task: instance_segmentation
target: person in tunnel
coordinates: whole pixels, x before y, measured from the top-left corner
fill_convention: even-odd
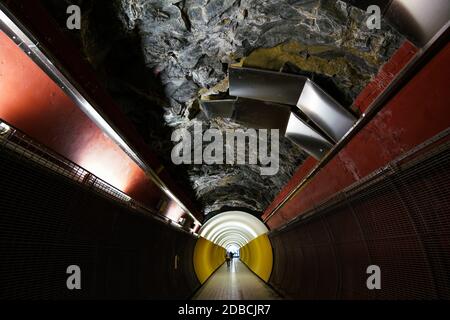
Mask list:
[[[225,258],[228,269],[230,266],[232,257],[231,252],[226,252]]]

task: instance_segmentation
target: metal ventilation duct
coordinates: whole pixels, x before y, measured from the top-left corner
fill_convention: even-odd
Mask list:
[[[313,82],[307,79],[296,106],[321,129],[335,142],[338,142],[352,127],[356,121],[355,117]]]
[[[290,106],[242,98],[238,98],[235,103],[235,110],[233,119],[237,122],[250,128],[269,129],[279,129],[281,134],[285,134],[288,121],[291,113],[291,109]]]
[[[293,113],[291,113],[288,123],[286,132],[285,136],[298,145],[303,149],[309,154],[318,160],[322,159],[325,155],[333,146],[330,142],[306,123]]]
[[[230,91],[230,95],[233,96],[289,105],[296,105],[307,79],[306,77],[283,73],[250,68],[234,67],[230,66],[229,71]]]
[[[231,99],[227,100],[203,100],[200,102],[201,108],[205,114],[210,120],[217,117],[222,118],[232,118],[234,112],[234,108],[235,100]]]
[[[450,19],[450,0],[357,0],[343,0],[354,6],[358,7],[363,10],[367,10],[370,5],[378,5],[382,13],[387,20],[391,24],[401,33],[405,36],[418,47],[423,47],[429,43],[435,35],[436,35],[443,29],[448,27]]]
[[[218,117],[231,119],[235,122],[240,124],[248,128],[267,129],[279,129],[281,134],[285,133],[291,110],[290,106],[255,100],[242,98],[238,98],[235,100],[205,100],[201,101],[202,109],[207,117],[211,119]]]
[[[392,24],[411,41],[419,47],[423,47],[429,43],[435,35],[439,33],[444,27],[449,25],[450,17],[450,0],[434,0],[430,1],[422,0],[393,0],[385,15],[389,22]]]
[[[306,77],[277,72],[248,68],[230,67],[229,71],[230,83],[230,95],[252,99],[296,106],[324,132],[335,142],[338,142],[351,128],[356,121],[355,117],[314,83]]]
[[[242,98],[236,100],[228,100],[202,101],[202,107],[206,115],[210,118],[217,117],[223,117],[224,114],[228,115],[232,113],[232,120],[248,128],[273,129],[279,129],[280,133],[284,135],[303,149],[310,155],[319,160],[334,146],[322,135],[293,113],[290,106],[255,100]]]

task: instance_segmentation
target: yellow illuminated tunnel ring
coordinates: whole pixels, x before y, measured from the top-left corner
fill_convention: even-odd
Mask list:
[[[267,228],[259,219],[252,215],[241,211],[230,211],[219,214],[208,220],[204,225],[200,231],[200,237],[197,242],[194,252],[194,267],[197,277],[202,285],[224,262],[226,251],[232,248],[239,248],[240,259],[256,274],[267,283],[272,272],[273,262],[273,254]]]

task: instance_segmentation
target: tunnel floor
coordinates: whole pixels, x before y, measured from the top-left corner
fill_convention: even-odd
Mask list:
[[[252,272],[248,268],[244,263],[237,259],[234,259],[229,269],[225,263],[218,269],[196,294],[193,298],[193,300],[278,300],[282,298],[279,295]]]

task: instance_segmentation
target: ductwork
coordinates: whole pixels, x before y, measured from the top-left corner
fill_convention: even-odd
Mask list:
[[[219,117],[228,118],[248,128],[271,129],[279,129],[280,133],[301,147],[307,153],[317,159],[321,159],[334,145],[321,133],[316,130],[292,111],[291,106],[243,98],[238,98],[234,100],[201,101],[203,112],[210,118]]]
[[[356,118],[318,86],[307,77],[277,72],[248,68],[244,68],[230,67],[229,71],[230,83],[230,95],[252,99],[295,106],[326,134],[327,138],[337,142],[345,135],[355,122]]]
[[[230,118],[236,122],[250,128],[279,129],[281,133],[298,145],[313,157],[319,160],[348,132],[356,121],[355,117],[307,77],[284,73],[249,68],[229,67],[230,95],[239,97],[235,100],[208,100],[201,103],[202,109],[209,118],[218,117]]]
[[[438,33],[449,24],[450,18],[450,1],[446,0],[433,0],[431,1],[421,0],[344,0],[352,5],[365,10],[372,5],[378,5],[383,15],[387,20],[391,24],[401,33],[417,46],[421,48],[428,44],[432,39]]]

